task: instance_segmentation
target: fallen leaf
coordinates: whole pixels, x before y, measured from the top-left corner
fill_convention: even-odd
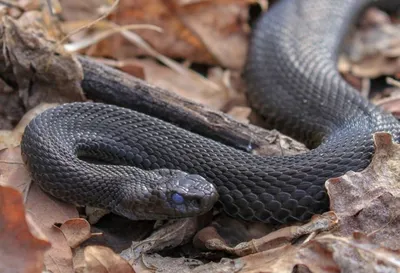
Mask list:
[[[235,107],[234,107],[228,112],[226,113],[228,114],[237,120],[244,123],[249,123],[249,122],[248,118],[252,110],[249,107],[237,106]]]
[[[21,151],[19,147],[14,148],[6,149],[0,151],[0,185],[7,185],[19,190],[23,195],[25,200],[30,185],[31,179],[29,174],[26,169],[21,157]]]
[[[121,256],[130,262],[130,264],[135,265],[142,254],[148,252],[152,251],[153,252],[162,250],[168,248],[172,248],[183,244],[188,242],[192,238],[194,234],[197,230],[197,218],[186,218],[182,219],[173,221],[169,221],[166,225],[159,229],[155,231],[147,238],[139,242],[133,242],[131,247],[121,252]]]
[[[194,246],[199,249],[206,250],[211,250],[210,243],[217,240],[224,244],[227,247],[233,247],[238,244],[260,238],[268,234],[274,230],[273,226],[262,224],[264,223],[252,222],[248,222],[238,219],[230,217],[223,213],[221,213],[213,219],[212,223],[197,232],[192,241]]]
[[[43,266],[43,259],[45,251],[50,248],[50,243],[46,240],[37,238],[31,233],[25,218],[25,211],[21,194],[15,189],[8,187],[0,186],[0,242],[0,271],[5,273],[10,272],[25,272],[27,273],[42,272]]]
[[[292,273],[298,264],[305,266],[305,261],[304,257],[301,261],[298,261],[298,257],[296,255],[299,249],[291,245],[287,245],[279,248],[250,255],[242,258],[236,259],[240,262],[244,264],[244,266],[240,272],[247,273],[257,273],[265,271],[269,273]],[[331,268],[336,268],[332,266],[333,263],[326,257],[325,253],[319,253],[313,254],[314,261],[319,264],[321,260],[323,263]],[[337,269],[330,272],[339,272]],[[322,270],[317,272],[327,272]],[[308,270],[307,272],[312,272],[314,271]],[[328,273],[331,271],[327,271]]]
[[[62,8],[62,15],[66,20],[71,21],[76,21],[85,19],[89,19],[94,20],[100,16],[100,13],[106,5],[109,5],[110,1],[100,0],[73,1],[65,0],[58,0]]]
[[[199,266],[191,270],[192,273],[215,272],[225,272],[229,273],[242,272],[241,269],[242,269],[244,265],[245,264],[237,260],[227,259],[229,258],[224,258],[219,261],[219,263],[210,262],[206,264],[202,265]]]
[[[150,24],[162,27],[163,34],[146,31],[135,31],[156,50],[163,55],[173,58],[183,58],[198,62],[209,63],[215,62],[201,41],[189,30],[185,26],[166,6],[166,2],[158,0],[154,1],[130,1],[122,0],[114,17],[115,22],[119,25],[134,24],[142,23]],[[114,55],[115,48],[119,48],[117,59],[136,56],[146,54],[143,50],[137,48],[128,43],[121,37],[100,45],[101,49],[99,47],[102,56],[107,52]]]
[[[241,272],[246,273],[260,272],[281,273],[290,273],[297,269],[301,272],[330,272],[334,273],[341,272],[398,272],[400,269],[400,256],[398,252],[382,247],[371,242],[364,236],[357,234],[350,238],[336,236],[327,234],[307,242],[299,246],[287,245],[280,248],[265,251],[237,259],[245,265]],[[360,240],[361,236],[365,240]]]
[[[142,262],[141,267],[138,266],[134,268],[139,272],[145,272],[152,271],[156,270],[156,272],[187,272],[194,273],[217,272],[224,272],[229,273],[240,272],[240,270],[244,265],[243,263],[226,258],[221,259],[221,261],[217,263],[211,262],[204,264],[199,260],[181,257],[176,258],[168,257],[163,257],[157,254],[149,254],[143,256],[141,260]]]
[[[392,96],[389,96],[391,97],[381,99],[374,102],[377,106],[378,105],[384,109],[388,112],[389,112],[393,115],[398,118],[400,117],[400,94],[396,94]]]
[[[121,0],[117,9],[109,19],[118,25],[148,24],[158,26],[164,29],[162,33],[145,30],[134,31],[139,35],[157,51],[161,54],[173,58],[182,58],[201,63],[215,64],[218,62],[231,69],[239,69],[243,65],[247,49],[247,37],[249,31],[247,25],[247,1],[228,0],[222,1],[198,1],[194,3],[182,3],[178,1],[131,1]],[[119,35],[110,38],[87,50],[92,56],[112,56],[119,60],[149,54],[142,48],[134,46]],[[64,1],[60,1],[63,6],[63,13],[67,19],[75,21],[98,17],[101,4],[93,1],[86,5],[86,11],[92,10],[79,16],[78,14],[83,9],[79,9],[82,5],[75,1]],[[71,3],[64,5],[65,2]],[[226,47],[227,43],[231,46]]]
[[[344,271],[349,272],[400,272],[400,255],[399,251],[394,251],[381,246],[372,242],[365,234],[359,233],[355,233],[349,238],[338,237],[331,234],[326,235],[319,238],[312,243],[318,244],[323,250],[331,253],[333,260],[337,265],[342,273]],[[321,260],[323,263],[325,260]]]
[[[362,27],[353,32],[345,42],[343,48],[343,52],[339,58],[338,67],[339,71],[343,73],[349,73],[361,78],[375,78],[384,75],[393,75],[400,72],[400,24],[391,23],[388,15],[382,11],[372,8],[365,12],[361,21]]]
[[[220,91],[210,89],[208,85],[203,85],[195,79],[178,73],[165,66],[162,66],[151,60],[138,60],[134,62],[143,68],[145,79],[147,82],[175,93],[185,98],[187,98],[195,102],[203,104],[215,109],[221,109],[228,101],[230,99],[227,93],[222,91],[223,87],[222,86]],[[175,79],[172,82],[171,79]]]
[[[119,272],[129,273],[129,272],[133,273],[135,272],[132,267],[126,260],[122,259],[119,255],[115,254],[112,250],[106,247],[100,246],[89,246],[84,249],[85,268],[85,272],[90,273],[121,273]]]
[[[338,178],[329,179],[326,183],[326,187],[330,198],[331,210],[335,211],[341,223],[336,234],[344,236],[349,236],[356,230],[361,231],[369,235],[373,241],[391,249],[400,249],[400,242],[397,238],[400,227],[400,144],[394,143],[390,134],[386,133],[374,133],[375,153],[369,166],[361,172],[348,172],[344,175]]]
[[[78,214],[75,206],[57,200],[43,192],[36,183],[33,183],[31,187],[27,198],[26,207],[29,214],[51,243],[52,247],[46,252],[45,259],[45,264],[47,269],[55,273],[73,272],[72,259],[72,252],[65,237],[59,229],[54,227],[54,223],[64,222],[72,218],[77,218]]]
[[[248,35],[250,29],[246,28],[248,18],[247,1],[199,1],[192,3],[188,3],[179,5],[175,0],[164,1],[169,3],[170,7],[177,15],[181,22],[202,42],[214,59],[216,59],[221,66],[232,69],[241,69],[244,65],[247,55]]]
[[[360,24],[362,28],[379,25],[389,24],[391,20],[390,21],[390,16],[385,12],[375,7],[369,7],[364,13],[360,19]]]
[[[337,219],[335,214],[331,212],[327,212],[321,216],[317,215],[313,217],[311,221],[301,226],[290,226],[279,229],[268,234],[260,238],[249,240],[251,241],[243,241],[233,246],[220,235],[214,228],[208,227],[197,233],[194,239],[195,243],[197,240],[197,246],[201,241],[206,249],[213,250],[221,250],[237,256],[244,256],[272,249],[279,249],[291,244],[296,239],[307,234],[313,237],[319,232],[330,230],[337,225]],[[229,225],[233,229],[237,228],[235,226]]]
[[[80,218],[73,218],[75,219],[70,219],[64,222],[60,227],[60,229],[64,235],[68,243],[71,248],[75,248],[81,244],[83,242],[90,238],[91,236],[90,224],[84,219]]]
[[[84,273],[85,271],[85,260],[84,251],[84,247],[79,247],[73,250],[73,263],[74,273]]]
[[[206,60],[206,62],[215,62],[200,41],[192,34],[185,27],[166,7],[163,1],[159,0],[151,1],[134,1],[120,0],[117,9],[109,19],[119,25],[148,24],[161,26],[163,30],[161,34],[153,31],[143,30],[135,31],[156,50],[162,54],[173,58],[178,57],[189,57],[194,61]],[[147,54],[146,50],[134,46],[119,35],[114,35],[113,39],[108,39],[86,50],[90,55],[97,56],[112,56],[116,59],[123,59]],[[66,17],[75,20],[85,20],[88,18],[94,18],[99,17],[97,10],[102,6],[93,2],[87,6],[91,9],[92,17],[87,13],[81,16],[77,17],[77,11],[81,5],[75,1],[69,1],[61,0],[61,5],[64,2],[71,2],[63,7],[63,14],[69,14],[73,13],[76,15]]]
[[[365,78],[374,78],[378,77],[382,75],[394,75],[400,71],[400,58],[393,58],[377,55],[372,57],[366,58],[359,62],[353,63],[348,59],[344,56],[340,57],[338,65],[339,71],[343,73],[350,73],[358,77]]]

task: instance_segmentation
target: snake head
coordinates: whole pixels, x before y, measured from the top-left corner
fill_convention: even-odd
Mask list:
[[[155,191],[160,198],[171,217],[187,217],[200,215],[208,212],[219,198],[217,191],[214,185],[206,180],[202,176],[180,172],[165,180],[163,184],[161,182],[159,186]]]
[[[157,171],[159,175],[152,181],[145,181],[141,187],[131,191],[136,196],[128,195],[120,201],[114,211],[119,214],[127,217],[131,219],[161,220],[167,219],[191,217],[203,214],[211,210],[213,206],[219,198],[217,191],[214,185],[199,175],[189,174],[179,171],[162,169]]]

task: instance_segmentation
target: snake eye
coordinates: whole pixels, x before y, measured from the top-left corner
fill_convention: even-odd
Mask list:
[[[179,205],[184,203],[184,198],[181,194],[177,193],[173,193],[175,194],[172,194],[172,199],[174,202],[174,203]]]

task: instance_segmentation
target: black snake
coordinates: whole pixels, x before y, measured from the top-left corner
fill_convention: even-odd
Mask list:
[[[90,102],[65,104],[46,111],[35,118],[26,128],[21,145],[23,156],[34,180],[47,192],[59,199],[79,205],[88,205],[104,208],[132,219],[160,219],[190,216],[207,212],[218,198],[228,215],[251,221],[278,223],[307,220],[314,214],[329,210],[329,200],[324,187],[327,178],[339,176],[350,170],[360,171],[368,165],[374,150],[372,134],[378,131],[389,131],[397,141],[400,131],[400,124],[395,118],[370,103],[342,79],[336,68],[337,56],[341,43],[350,26],[361,12],[373,0],[281,0],[262,16],[255,28],[244,73],[248,88],[248,97],[253,108],[264,117],[268,124],[316,148],[305,154],[279,157],[263,157],[244,152],[203,137],[157,119],[131,110],[111,105]],[[395,1],[379,1],[387,7],[400,5]]]

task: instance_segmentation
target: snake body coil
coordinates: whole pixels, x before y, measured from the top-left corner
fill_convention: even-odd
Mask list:
[[[115,106],[96,103],[77,103],[67,104],[48,110],[34,119],[26,129],[21,145],[23,154],[34,179],[47,192],[60,199],[80,205],[90,205],[104,208],[133,219],[156,219],[172,217],[184,217],[209,210],[218,197],[224,209],[229,215],[247,220],[277,223],[308,220],[313,214],[327,211],[330,203],[323,185],[328,178],[339,176],[350,170],[359,171],[367,167],[374,151],[372,133],[380,131],[390,132],[397,141],[400,131],[400,124],[395,118],[368,102],[342,79],[336,68],[338,49],[349,26],[364,7],[372,1],[362,0],[307,0],[301,1],[281,0],[264,15],[256,26],[245,71],[249,100],[253,108],[264,117],[268,124],[317,148],[305,154],[279,157],[263,157],[243,152],[137,112]],[[380,3],[389,4],[396,1],[383,1]]]

